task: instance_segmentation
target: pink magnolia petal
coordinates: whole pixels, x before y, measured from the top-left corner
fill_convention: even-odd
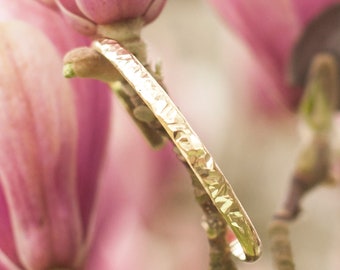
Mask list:
[[[145,244],[142,238],[143,230],[140,218],[137,211],[133,208],[128,210],[124,209],[126,212],[121,211],[114,225],[114,229],[110,228],[108,224],[100,229],[104,230],[96,240],[95,245],[93,246],[90,254],[95,256],[90,256],[87,260],[84,270],[90,270],[95,269],[108,270],[113,269],[117,270],[146,269],[143,265],[145,258],[145,254],[141,254],[142,246]]]
[[[267,72],[271,76],[271,81],[265,81],[259,82],[258,80],[263,77],[255,75],[256,71],[245,68],[246,75],[252,80],[249,88],[253,93],[259,101],[263,95],[269,97],[268,101],[271,107],[275,109],[276,100],[282,100],[288,108],[295,109],[300,100],[302,91],[290,87],[287,78],[287,71],[292,49],[295,42],[308,22],[315,16],[331,4],[340,0],[328,0],[324,1],[318,0],[311,1],[305,0],[288,1],[284,0],[271,1],[261,0],[254,1],[224,0],[210,0],[211,3],[216,6],[217,10],[231,28],[244,38],[263,72]],[[264,108],[266,112],[269,108]],[[261,88],[257,87],[261,84]]]
[[[75,177],[76,173],[76,123],[72,91],[62,78],[57,75],[61,68],[62,64],[58,54],[44,36],[33,28],[23,23],[8,23],[1,26],[2,37],[1,50],[1,67],[0,96],[1,108],[0,119],[1,125],[6,131],[1,134],[0,139],[1,150],[0,159],[0,179],[8,206],[18,254],[23,265],[30,269],[45,269],[54,265],[72,265],[76,259],[81,245],[80,233],[81,227],[76,195]],[[46,70],[50,72],[40,72]]]
[[[100,174],[106,154],[107,142],[108,141],[111,115],[111,104],[112,94],[108,89],[104,88],[102,83],[97,81],[84,79],[78,79],[73,81],[77,89],[76,101],[77,109],[79,134],[78,147],[77,181],[79,198],[83,224],[86,232],[92,215],[97,194],[97,190],[102,178]]]
[[[5,268],[5,265],[13,264],[19,266],[21,265],[17,253],[14,240],[13,233],[13,229],[12,229],[9,215],[8,206],[1,187],[0,189],[0,231],[1,238],[0,245],[0,267],[2,263],[4,266],[4,268],[0,268],[1,269],[6,269],[10,267]]]
[[[14,1],[10,0],[0,0],[0,6],[5,8],[0,8],[0,21],[5,21],[11,19],[22,20],[36,27],[45,33],[45,34],[59,50],[61,57],[70,50],[78,46],[83,46],[90,43],[90,40],[81,35],[66,23],[60,13],[44,6],[37,2],[30,0],[18,0]]]
[[[43,4],[44,5],[45,5],[50,8],[57,10],[57,6],[55,0],[35,0]]]
[[[75,0],[79,8],[85,16],[98,24],[104,24],[125,19],[135,18],[144,15],[148,10],[151,4],[153,5],[155,4],[159,5],[158,1],[159,2],[164,2],[164,0],[124,0],[126,1],[112,0],[108,1],[102,0]],[[159,15],[161,8],[154,8],[150,10],[148,15],[149,19],[157,17]]]
[[[83,224],[85,234],[89,225],[88,223],[92,214],[97,189],[96,187],[100,181],[99,176],[102,161],[104,157],[109,126],[111,110],[111,94],[107,86],[94,80],[76,79],[72,79],[71,82],[74,87],[75,99],[77,103],[78,128],[79,128],[78,148],[77,181],[81,213]],[[0,6],[7,7],[4,9],[0,9],[0,20],[4,20],[12,18],[20,19],[26,21],[40,29],[47,35],[60,52],[60,59],[67,51],[80,46],[88,45],[91,40],[79,34],[66,23],[60,14],[43,6],[40,4],[31,0],[0,0]],[[61,70],[55,74],[61,74]]]
[[[210,0],[218,9],[218,11],[231,27],[244,37],[257,54],[258,53],[271,56],[272,61],[279,66],[282,66],[287,60],[293,42],[298,34],[301,27],[300,23],[293,10],[290,2],[285,0],[270,1],[262,0],[258,0],[255,2],[232,0]]]
[[[97,187],[100,182],[100,175],[101,165],[105,156],[105,151],[108,138],[108,131],[110,126],[111,110],[111,103],[112,95],[107,86],[101,82],[88,79],[72,79],[71,81],[75,90],[75,97],[79,132],[77,160],[77,181],[79,201],[84,232],[86,235],[90,224],[89,224],[94,209],[94,205],[96,197]],[[89,40],[80,35],[74,31],[58,16],[56,20],[53,24],[45,24],[45,33],[50,34],[51,28],[56,27],[54,23],[59,27],[54,30],[54,38],[57,40],[55,45],[58,47],[59,51],[63,53],[78,46],[89,44]],[[40,17],[46,15],[39,10]]]
[[[23,269],[20,265],[20,267],[16,264],[14,264],[0,249],[0,269],[3,270],[19,270]]]
[[[81,17],[84,16],[82,12],[80,10],[75,0],[56,0],[57,3],[59,7],[61,6],[66,9],[71,13]]]
[[[296,104],[297,95],[294,90],[288,87],[284,83],[286,68],[294,41],[297,37],[301,29],[301,25],[293,10],[290,2],[284,0],[272,1],[258,0],[255,2],[231,0],[224,1],[220,0],[209,0],[214,4],[221,15],[232,28],[245,39],[254,54],[256,59],[260,64],[264,70],[272,74],[277,86],[274,90],[270,85],[265,86],[265,82],[254,83],[257,85],[262,85],[262,88],[257,89],[253,88],[256,96],[257,91],[262,93],[276,91],[272,93],[285,102],[288,107],[292,104]],[[246,70],[248,73],[253,71]],[[269,103],[275,103],[274,100]]]
[[[166,3],[166,0],[154,0],[149,6],[148,8],[143,15],[144,21],[147,23],[151,22],[156,19],[163,9]]]
[[[70,1],[66,1],[58,0],[57,3],[60,10],[64,16],[65,20],[78,32],[87,36],[92,36],[96,34],[96,26],[94,23],[87,19],[83,17],[83,15],[75,3],[76,2]]]
[[[321,12],[326,8],[332,4],[339,3],[340,1],[338,0],[316,0],[312,1],[308,0],[299,0],[295,1],[292,1],[292,5],[294,6],[297,16],[298,17],[302,25],[306,25],[312,18]]]
[[[84,232],[86,234],[90,225],[90,222],[96,197],[97,187],[100,181],[100,175],[101,165],[105,156],[106,145],[108,138],[108,132],[110,124],[111,110],[111,101],[112,95],[107,86],[100,82],[88,79],[72,79],[71,81],[75,90],[75,99],[76,103],[79,134],[77,160],[77,181],[79,201]],[[68,50],[72,49],[78,46],[89,44],[89,39],[81,36],[65,23],[62,17],[55,13],[51,15],[49,10],[40,8],[40,6],[33,9],[37,16],[44,17],[50,22],[49,17],[55,16],[53,23],[47,23],[44,21],[38,23],[33,21],[36,25],[43,29],[49,38],[52,32],[55,44],[61,53],[63,54]]]

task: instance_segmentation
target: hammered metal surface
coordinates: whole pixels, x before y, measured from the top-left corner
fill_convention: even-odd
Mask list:
[[[95,41],[93,45],[95,49],[106,57],[117,69],[134,89],[145,103],[155,115],[193,171],[209,196],[234,233],[238,241],[231,245],[233,254],[243,261],[251,261],[255,260],[260,256],[261,248],[260,240],[248,216],[243,208],[225,177],[197,135],[192,129],[182,114],[167,94],[158,83],[136,58],[115,41],[106,39],[101,41]]]

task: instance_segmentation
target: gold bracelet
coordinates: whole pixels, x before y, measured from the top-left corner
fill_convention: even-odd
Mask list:
[[[230,244],[232,253],[238,258],[243,261],[253,261],[260,257],[261,249],[261,243],[256,231],[247,214],[235,194],[231,186],[197,135],[192,129],[182,114],[170,98],[165,91],[153,77],[138,60],[137,58],[115,41],[110,39],[105,39],[93,42],[93,47],[100,53],[110,61],[137,93],[154,114],[166,131],[173,142],[177,147],[188,164],[197,177],[214,204],[224,218],[234,234],[234,239]]]

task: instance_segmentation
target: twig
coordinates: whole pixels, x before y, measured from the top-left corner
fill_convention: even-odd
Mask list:
[[[270,246],[273,256],[273,260],[277,270],[294,270],[295,268],[291,247],[290,239],[289,234],[289,225],[287,221],[275,219],[271,223],[269,228],[270,242]]]
[[[204,213],[202,225],[206,232],[209,241],[210,249],[210,270],[236,270],[237,268],[234,262],[233,262],[229,245],[226,240],[227,226],[226,222],[220,214],[203,188],[196,176],[189,170],[192,179],[192,183],[194,188],[194,192],[196,199],[198,203],[201,207]]]
[[[300,204],[303,197],[310,191],[323,183],[328,182],[330,178],[331,151],[331,137],[333,116],[336,110],[339,106],[339,91],[338,70],[336,58],[330,54],[320,53],[314,57],[310,68],[308,80],[305,88],[305,92],[300,105],[299,114],[302,123],[308,130],[308,136],[302,138],[304,146],[296,163],[296,166],[287,195],[282,207],[274,216],[273,220],[270,225],[269,232],[274,263],[278,270],[291,270],[295,269],[289,235],[289,223],[297,218],[300,211]]]

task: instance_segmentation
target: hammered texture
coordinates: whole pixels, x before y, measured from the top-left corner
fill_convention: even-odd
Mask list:
[[[242,260],[249,261],[255,260],[260,256],[261,250],[261,243],[253,225],[225,177],[197,135],[192,129],[180,111],[167,94],[152,76],[135,57],[115,41],[106,39],[101,41],[95,41],[93,45],[95,49],[106,57],[117,69],[134,89],[145,103],[151,110],[162,125],[190,167],[197,177],[216,207],[224,218],[235,235],[237,240],[231,246],[233,254]]]

